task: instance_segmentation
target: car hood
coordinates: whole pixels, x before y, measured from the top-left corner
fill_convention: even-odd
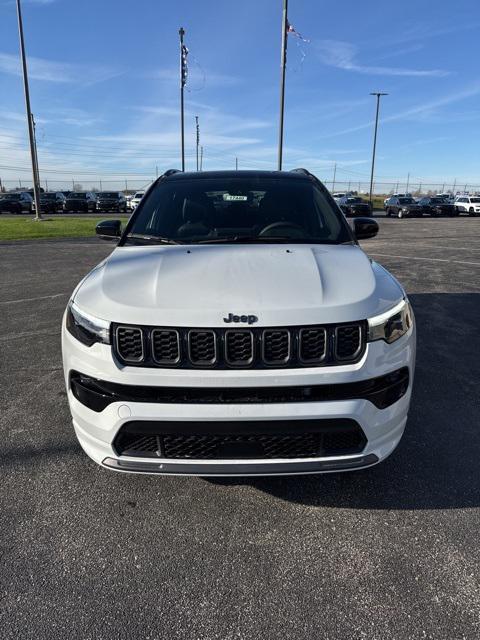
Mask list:
[[[338,322],[360,320],[383,312],[399,301],[404,292],[397,281],[380,266],[372,262],[358,246],[352,245],[219,245],[183,246],[119,247],[87,276],[75,293],[75,301],[79,307],[97,317],[117,322],[158,325],[207,327],[224,326],[223,318],[231,314],[258,316],[257,326],[271,326]]]

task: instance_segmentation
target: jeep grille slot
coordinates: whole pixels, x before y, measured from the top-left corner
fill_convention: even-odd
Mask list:
[[[265,330],[263,333],[263,339],[262,343],[263,349],[263,358],[266,364],[271,365],[285,365],[290,358],[291,345],[290,332],[287,330]]]
[[[178,331],[165,329],[155,329],[151,331],[152,353],[153,359],[159,364],[174,364],[178,362],[180,358],[180,343]]]
[[[337,327],[335,335],[335,355],[337,360],[341,361],[354,359],[359,351],[362,349],[362,330],[360,325],[349,325],[345,326]]]
[[[312,364],[322,362],[326,356],[327,341],[326,340],[326,330],[323,328],[305,328],[300,330],[299,335],[299,356],[302,362]]]
[[[195,365],[200,366],[210,366],[214,364],[217,358],[216,353],[216,333],[212,330],[191,330],[188,334],[188,352],[190,361]]]
[[[366,322],[359,322],[335,325],[263,328],[183,328],[113,325],[113,349],[118,360],[131,366],[202,369],[214,368],[218,369],[247,368],[255,369],[330,366],[358,362],[366,350]]]
[[[120,326],[116,330],[116,345],[118,354],[124,362],[134,363],[143,361],[144,357],[143,334],[141,328]]]
[[[225,358],[227,363],[233,366],[245,366],[252,363],[254,356],[254,337],[252,332],[247,330],[231,331],[229,330],[225,332]]]

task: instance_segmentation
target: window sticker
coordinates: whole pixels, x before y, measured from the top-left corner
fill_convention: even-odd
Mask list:
[[[223,196],[223,200],[231,202],[246,201],[248,200],[248,196],[244,195],[233,195],[228,193],[224,193]]]

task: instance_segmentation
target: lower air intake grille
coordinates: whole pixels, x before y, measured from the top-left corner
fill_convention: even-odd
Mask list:
[[[142,361],[144,355],[143,340],[143,334],[141,329],[133,327],[123,327],[121,326],[117,328],[116,335],[116,345],[118,353],[123,360],[127,362],[137,362]]]
[[[253,458],[264,459],[322,457],[326,456],[354,454],[362,451],[366,443],[365,435],[357,423],[353,421],[337,421],[336,425],[331,423],[323,427],[318,422],[315,429],[307,430],[309,420],[305,427],[299,426],[295,430],[300,432],[282,433],[281,423],[277,434],[271,424],[266,428],[259,428],[257,433],[252,433],[247,424],[244,434],[236,424],[237,431],[221,433],[202,433],[197,424],[198,433],[191,433],[191,422],[187,430],[184,423],[176,423],[177,434],[174,427],[162,429],[162,423],[150,424],[142,433],[142,422],[125,423],[115,440],[114,445],[118,455],[125,456],[204,460]],[[297,425],[303,421],[297,421]]]

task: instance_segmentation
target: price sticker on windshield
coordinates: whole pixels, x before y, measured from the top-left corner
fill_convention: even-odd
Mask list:
[[[223,196],[223,200],[226,201],[235,202],[242,201],[246,201],[248,200],[248,196],[244,195],[233,195],[228,193],[224,193]]]

